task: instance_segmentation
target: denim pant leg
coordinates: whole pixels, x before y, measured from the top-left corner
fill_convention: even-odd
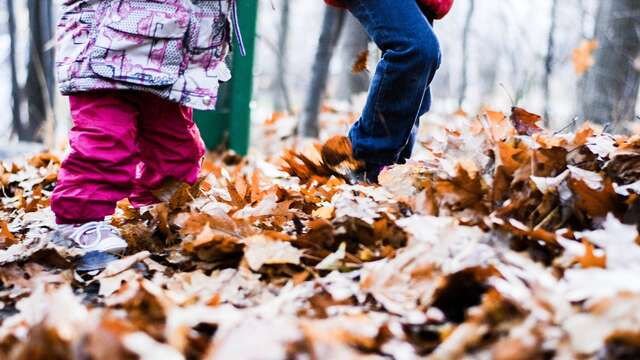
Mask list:
[[[405,164],[406,160],[410,159],[413,152],[414,146],[416,142],[419,128],[420,124],[420,118],[424,115],[430,110],[431,106],[431,93],[430,88],[428,88],[422,103],[418,118],[412,130],[409,140],[406,145],[401,152],[397,162],[401,164]]]
[[[369,35],[383,52],[382,58],[376,69],[367,101],[361,117],[351,130],[349,135],[353,145],[355,156],[370,165],[388,165],[398,162],[406,153],[405,149],[411,150],[419,116],[428,110],[430,103],[429,86],[440,63],[440,51],[437,38],[430,24],[419,8],[415,0],[349,0],[348,7],[352,13],[363,25]]]

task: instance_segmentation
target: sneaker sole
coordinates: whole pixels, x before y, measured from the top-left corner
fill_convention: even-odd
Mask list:
[[[120,259],[120,256],[108,252],[100,251],[92,251],[87,253],[81,257],[76,261],[76,271],[82,272],[86,272],[98,270],[101,270],[107,267],[109,263]]]

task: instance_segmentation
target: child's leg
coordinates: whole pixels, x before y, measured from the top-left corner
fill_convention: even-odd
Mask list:
[[[144,94],[141,101],[140,132],[139,137],[140,157],[142,161],[138,171],[135,188],[130,197],[131,203],[135,206],[147,205],[156,202],[155,197],[151,194],[151,190],[161,187],[165,180],[172,179],[178,180],[193,184],[198,178],[202,158],[205,153],[205,148],[199,132],[192,119],[192,109],[160,98],[151,94]]]
[[[415,0],[349,0],[349,9],[363,25],[368,33],[384,53],[376,70],[367,102],[361,118],[352,128],[350,135],[356,157],[363,160],[371,167],[396,163],[410,154],[416,136],[412,136],[420,115],[428,111],[430,105],[429,86],[440,63],[440,55],[439,44],[431,26],[420,10]]]
[[[411,157],[413,150],[417,137],[420,124],[420,118],[430,110],[431,104],[431,92],[428,88],[423,99],[418,118],[411,132],[409,140],[399,156],[398,163],[403,163]]]
[[[132,187],[136,166],[139,162],[137,148],[137,129],[138,113],[137,106],[126,99],[131,93],[116,91],[97,91],[70,96],[71,113],[74,125],[69,134],[71,152],[62,164],[58,178],[58,182],[53,194],[51,207],[56,215],[57,222],[61,224],[77,224],[101,220],[114,212],[116,202],[128,196]]]

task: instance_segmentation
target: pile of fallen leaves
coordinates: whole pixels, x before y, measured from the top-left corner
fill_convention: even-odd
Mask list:
[[[627,359],[640,357],[640,236],[640,138],[610,135],[586,125],[574,133],[551,133],[538,126],[539,117],[516,107],[510,117],[489,110],[476,118],[451,117],[446,126],[430,129],[419,160],[386,169],[380,176],[381,186],[348,184],[344,175],[359,165],[350,157],[349,143],[338,137],[321,146],[292,150],[270,162],[226,156],[206,159],[201,180],[194,186],[170,181],[154,193],[162,204],[136,210],[123,200],[111,220],[130,244],[129,254],[99,273],[75,272],[75,263],[83,253],[62,248],[48,241],[55,226],[48,200],[56,180],[59,158],[50,152],[0,167],[0,358],[95,359],[283,359],[418,358],[572,359],[579,358]]]

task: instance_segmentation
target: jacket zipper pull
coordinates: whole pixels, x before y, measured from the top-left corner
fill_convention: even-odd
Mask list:
[[[235,37],[238,44],[241,56],[246,56],[246,51],[241,31],[239,24],[238,11],[237,4],[237,0],[231,0],[231,20],[234,32]]]

